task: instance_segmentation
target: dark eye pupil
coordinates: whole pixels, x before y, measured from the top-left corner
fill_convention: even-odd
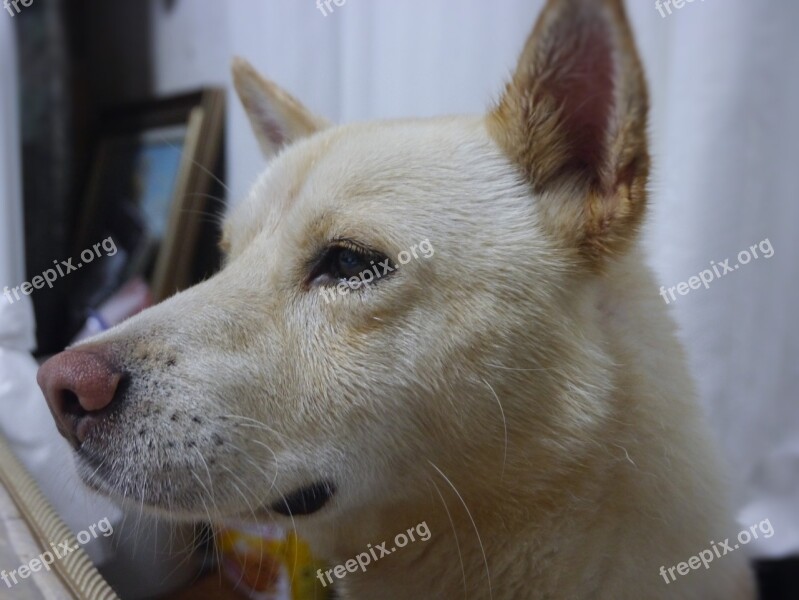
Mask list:
[[[338,254],[336,264],[339,276],[345,278],[353,277],[358,275],[367,268],[364,258],[352,250],[342,249]]]

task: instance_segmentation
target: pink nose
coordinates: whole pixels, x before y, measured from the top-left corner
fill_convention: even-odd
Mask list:
[[[76,449],[85,440],[89,432],[109,411],[101,412],[111,405],[123,373],[114,367],[107,353],[100,346],[94,348],[67,350],[53,357],[43,364],[39,370],[37,380],[45,396],[60,432]]]

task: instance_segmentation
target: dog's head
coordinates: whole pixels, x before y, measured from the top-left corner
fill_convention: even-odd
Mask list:
[[[40,381],[63,433],[73,442],[85,481],[104,492],[184,517],[221,517],[264,512],[318,519],[415,494],[434,472],[453,474],[485,464],[495,473],[514,466],[513,441],[533,439],[543,452],[568,449],[570,429],[602,409],[589,398],[603,384],[600,353],[582,340],[581,291],[631,245],[644,210],[648,160],[645,135],[647,101],[643,76],[621,4],[614,0],[551,0],[547,6],[498,105],[485,116],[412,120],[332,126],[241,61],[234,62],[234,82],[270,165],[247,197],[226,219],[222,246],[228,256],[221,272],[94,339],[66,351],[41,368]]]

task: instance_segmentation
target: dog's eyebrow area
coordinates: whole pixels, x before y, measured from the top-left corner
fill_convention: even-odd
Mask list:
[[[327,208],[320,212],[303,227],[302,238],[308,241],[308,250],[310,254],[317,255],[332,246],[347,245],[352,245],[367,252],[380,253],[387,251],[387,240],[378,234],[381,230],[380,224],[362,214],[356,215],[350,215],[345,209]]]

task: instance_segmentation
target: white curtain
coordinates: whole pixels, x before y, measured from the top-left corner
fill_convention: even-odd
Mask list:
[[[756,259],[674,302],[702,400],[734,470],[739,520],[746,526],[769,517],[777,534],[754,549],[761,554],[778,555],[799,549],[799,319],[793,311],[799,302],[799,241],[796,236],[799,219],[799,114],[799,41],[794,28],[799,19],[799,3],[783,0],[709,0],[685,6],[678,14],[649,23],[649,28],[668,28],[668,32],[648,54],[654,84],[655,117],[653,130],[658,167],[654,182],[653,208],[649,240],[653,262],[663,286],[672,286],[730,257],[730,267],[739,262],[738,254],[766,239],[773,248],[773,257]]]

